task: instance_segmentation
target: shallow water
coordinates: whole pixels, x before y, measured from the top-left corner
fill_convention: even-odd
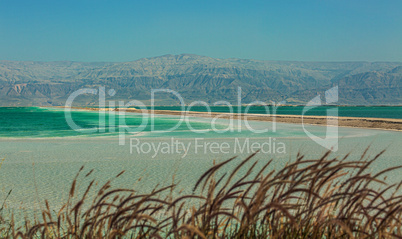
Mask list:
[[[214,163],[238,155],[237,163],[263,145],[263,151],[254,156],[261,164],[274,157],[270,170],[278,168],[296,156],[299,152],[309,158],[318,158],[328,150],[319,145],[307,136],[301,125],[280,123],[249,121],[249,126],[241,121],[218,120],[216,126],[222,131],[232,126],[229,131],[217,133],[211,130],[211,118],[189,118],[190,125],[198,126],[194,133],[185,123],[172,132],[162,131],[172,126],[172,122],[179,122],[179,117],[155,116],[155,121],[165,125],[155,132],[151,130],[141,132],[126,132],[122,141],[117,134],[93,134],[89,136],[75,131],[66,137],[59,137],[56,126],[61,122],[52,122],[60,119],[43,117],[47,124],[53,124],[52,128],[44,126],[44,132],[37,132],[36,137],[31,137],[22,131],[19,137],[0,137],[0,158],[6,158],[0,169],[1,192],[0,196],[3,200],[11,189],[13,190],[6,202],[8,212],[12,211],[21,216],[24,212],[29,214],[39,209],[45,199],[49,200],[52,209],[57,210],[65,201],[73,178],[81,166],[85,165],[85,173],[94,168],[94,174],[86,179],[81,178],[79,186],[84,189],[87,182],[95,178],[102,184],[123,170],[127,172],[112,183],[117,187],[134,188],[139,191],[147,191],[159,184],[164,185],[171,183],[175,174],[175,182],[180,182],[178,190],[182,189],[188,194],[198,177]],[[382,150],[388,149],[374,164],[372,170],[379,171],[384,168],[401,164],[402,132],[351,128],[339,128],[339,148],[331,155],[341,157],[350,152],[350,159],[358,159],[365,149],[371,145],[368,155],[373,156]],[[306,130],[313,134],[321,137],[325,136],[327,128],[321,126],[306,126]],[[392,182],[402,181],[401,171],[394,171],[387,176]],[[93,114],[92,123],[99,117],[94,112],[83,112],[84,115]],[[250,129],[257,130],[269,129],[264,133],[255,133]],[[85,124],[89,120],[79,122],[88,127],[94,124]],[[137,114],[128,116],[136,119]],[[224,145],[224,152],[218,149]],[[26,119],[27,124],[33,121]],[[45,111],[51,115],[56,113]]]

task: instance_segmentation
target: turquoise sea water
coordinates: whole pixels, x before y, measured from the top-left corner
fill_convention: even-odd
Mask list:
[[[387,118],[402,119],[402,106],[342,106],[338,107],[338,116],[345,117],[364,117],[383,118]],[[298,115],[302,115],[303,113],[304,106],[278,106],[276,109],[271,106],[263,107],[265,106],[250,106],[252,107],[243,106],[239,107],[235,106],[230,109],[229,107],[225,106],[211,106],[210,109],[213,112],[230,112],[230,110],[236,113],[239,112],[245,113],[244,112],[256,114],[269,114]],[[334,106],[320,106],[311,109],[305,112],[305,115],[324,116],[327,114],[327,110],[335,108]],[[160,110],[181,110],[181,107],[177,106],[156,106],[155,109]],[[206,107],[202,106],[194,106],[190,108],[186,106],[186,110],[205,112],[209,110]]]
[[[157,115],[153,118],[148,117],[146,127],[140,132],[125,132],[124,145],[119,141],[118,132],[122,125],[123,117],[106,114],[104,132],[87,132],[90,128],[99,126],[99,113],[87,111],[74,111],[71,116],[75,123],[85,129],[76,131],[72,130],[66,121],[64,111],[55,109],[29,107],[31,108],[0,108],[0,159],[5,159],[0,169],[0,199],[4,199],[10,190],[13,190],[6,202],[6,208],[3,212],[15,213],[17,221],[23,219],[24,213],[30,215],[34,212],[38,212],[45,199],[49,201],[52,209],[57,211],[65,201],[73,178],[81,166],[85,165],[86,171],[95,170],[90,178],[80,178],[80,187],[84,189],[90,180],[96,179],[100,184],[112,178],[122,170],[127,172],[113,183],[114,187],[134,188],[139,191],[148,191],[156,186],[171,183],[173,175],[179,184],[178,192],[183,189],[183,193],[191,193],[191,188],[201,174],[215,163],[238,155],[237,163],[252,153],[252,144],[267,144],[265,151],[256,155],[256,160],[263,164],[272,158],[274,159],[270,169],[277,169],[296,156],[299,152],[310,159],[320,157],[328,150],[318,144],[307,135],[306,131],[318,137],[325,137],[328,129],[323,126],[312,125],[303,127],[298,124],[276,123],[251,121],[247,124],[242,121],[217,120],[214,126],[223,131],[219,132],[211,131],[211,118],[190,118],[187,123],[176,124],[180,121],[178,116]],[[393,131],[339,127],[338,131],[339,145],[338,150],[332,153],[332,157],[342,157],[350,152],[350,159],[359,159],[366,148],[370,146],[367,156],[371,157],[386,148],[386,152],[372,165],[372,171],[377,172],[387,167],[401,165],[402,132]],[[128,114],[123,118],[129,127],[136,129],[141,125],[143,116],[136,114]],[[171,147],[176,140],[181,143],[171,151],[155,153],[151,147],[166,143]],[[400,170],[389,174],[389,179],[399,183],[402,179]],[[226,151],[220,151],[208,146],[212,144],[228,146]],[[400,118],[400,108],[390,107],[388,111],[396,111],[394,118]],[[143,151],[139,152],[131,144],[130,139],[142,146]],[[263,133],[255,133],[252,129],[256,130],[269,129]],[[274,150],[284,144],[284,151]],[[233,126],[233,130],[224,131],[228,126]],[[386,112],[388,107],[378,107]],[[383,115],[377,115],[373,113],[374,117],[386,117]],[[178,125],[172,132],[168,129]],[[153,120],[155,129],[151,129]],[[196,130],[191,131],[189,125]],[[142,182],[136,181],[142,177]]]
[[[64,110],[50,108],[28,107],[0,107],[0,137],[11,137],[15,138],[26,137],[30,138],[43,137],[84,137],[117,136],[122,129],[120,125],[127,125],[126,132],[137,133],[146,133],[152,131],[158,132],[159,131],[163,132],[173,128],[176,133],[183,133],[188,132],[189,127],[184,121],[180,123],[180,118],[167,116],[153,117],[130,113],[124,115],[105,113],[104,117],[97,112],[89,111],[71,111],[71,118],[76,125],[81,128],[73,130],[67,122]],[[192,121],[188,124],[195,130],[205,130],[209,129],[209,125],[202,122]]]
[[[203,135],[215,137],[207,131],[212,129],[209,120],[180,120],[180,117],[174,116],[162,116],[153,117],[130,113],[124,115],[105,113],[103,118],[98,112],[86,111],[72,111],[71,115],[73,122],[81,129],[74,130],[68,125],[64,111],[60,109],[32,107],[0,107],[0,137],[5,137],[18,138],[25,137],[29,138],[46,137],[94,137],[117,136],[121,130],[134,135],[138,134],[157,137],[165,135],[163,131],[170,131],[170,136],[179,136],[184,137],[193,135],[193,131],[198,131],[203,132]],[[391,118],[402,119],[402,107],[387,107],[338,107],[339,116],[364,117]],[[298,115],[302,114],[303,107],[293,107],[285,106],[277,108],[276,113],[281,114]],[[330,108],[325,106],[312,109],[305,114],[309,115],[326,115],[326,110]],[[257,106],[249,108],[248,113],[264,114],[266,111],[264,107]],[[229,112],[229,107],[215,106],[210,109],[214,112]],[[214,127],[220,129],[224,129],[227,127],[225,122],[216,121]],[[172,110],[180,110],[180,107],[165,107],[155,107],[155,109]],[[198,111],[205,111],[206,107],[194,106],[189,110]],[[247,107],[241,107],[240,111],[245,112]],[[228,135],[232,136],[239,135],[233,133]],[[237,106],[233,109],[237,112]],[[121,127],[127,125],[127,129]]]

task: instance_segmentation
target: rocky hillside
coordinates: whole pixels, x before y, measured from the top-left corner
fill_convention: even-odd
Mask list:
[[[267,102],[274,101],[285,101],[291,104],[299,104],[304,103],[334,86],[339,85],[339,104],[402,104],[401,92],[402,84],[402,63],[374,62],[292,62],[264,61],[237,59],[217,59],[195,55],[185,54],[181,55],[168,55],[151,58],[146,58],[131,62],[115,63],[48,62],[22,62],[0,61],[0,106],[63,105],[70,94],[79,89],[86,88],[93,88],[97,89],[101,86],[105,86],[107,90],[114,89],[116,94],[108,97],[108,100],[127,100],[138,99],[149,105],[151,89],[169,89],[177,91],[184,99],[186,104],[194,100],[203,100],[210,103],[215,101],[226,100],[236,104],[237,88],[241,87],[242,103],[249,103],[256,100]],[[98,105],[97,96],[91,95],[83,95],[76,98],[75,105]],[[165,105],[179,103],[173,94],[157,94],[156,104]]]

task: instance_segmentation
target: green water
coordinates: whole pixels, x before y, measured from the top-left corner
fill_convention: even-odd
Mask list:
[[[338,116],[345,117],[360,117],[381,118],[385,118],[402,119],[402,106],[343,106],[338,108]],[[271,106],[263,107],[265,106],[253,106],[249,107],[245,106],[238,107],[236,106],[232,107],[232,109],[226,106],[211,106],[210,109],[213,112],[231,112],[237,113],[237,112],[257,114],[272,114],[295,115],[302,115],[303,113],[304,106],[279,106],[275,108]],[[311,109],[305,112],[305,115],[323,116],[327,115],[327,110],[335,108],[335,106],[320,106]],[[209,110],[203,106],[194,106],[190,108],[185,106],[186,110],[203,112],[207,112]],[[181,107],[177,106],[156,106],[155,109],[158,110],[181,110]]]
[[[172,183],[173,174],[179,185],[177,192],[191,193],[191,189],[201,174],[215,163],[237,155],[236,164],[252,153],[249,149],[253,143],[265,143],[275,141],[272,145],[273,148],[281,143],[286,146],[284,151],[261,152],[254,157],[262,164],[273,158],[274,160],[269,170],[279,168],[299,153],[310,159],[314,159],[324,154],[328,150],[319,145],[306,135],[305,130],[319,137],[326,136],[327,127],[310,125],[305,128],[298,124],[277,123],[275,131],[271,122],[250,121],[248,126],[244,121],[233,121],[235,131],[221,132],[210,131],[212,118],[191,118],[189,122],[196,131],[191,131],[186,123],[177,124],[180,120],[178,116],[171,116],[160,115],[147,119],[147,126],[139,133],[125,133],[124,145],[120,144],[117,134],[124,120],[135,131],[142,122],[142,116],[137,114],[127,114],[126,116],[106,114],[104,132],[88,132],[90,128],[99,126],[99,112],[75,111],[71,115],[75,123],[85,130],[73,131],[66,122],[64,111],[55,109],[30,107],[32,108],[0,108],[0,159],[5,159],[0,169],[0,198],[5,198],[8,192],[12,191],[5,204],[7,213],[15,213],[17,222],[22,222],[25,214],[39,213],[45,199],[49,200],[51,209],[58,211],[66,200],[72,179],[81,166],[85,165],[85,173],[94,168],[91,178],[80,179],[80,189],[85,188],[89,180],[95,179],[101,184],[117,175],[122,169],[127,172],[112,184],[116,187],[133,188],[140,192],[148,192],[156,186]],[[388,149],[372,166],[374,173],[389,167],[401,165],[402,132],[392,131],[339,127],[339,150],[332,153],[332,157],[342,157],[350,152],[350,159],[359,159],[367,147],[371,146],[367,157],[371,157],[384,149]],[[172,138],[177,139],[184,144],[189,146],[185,151],[183,146],[178,151],[156,154],[152,151],[139,153],[132,149],[129,139],[138,139],[143,144],[171,143]],[[196,145],[195,138],[204,138],[199,141],[203,144],[229,145],[228,151],[215,153],[208,147],[200,148]],[[244,151],[236,150],[238,137],[241,143],[250,138],[250,146]],[[218,120],[215,126],[223,130],[231,124],[230,120]],[[390,180],[401,182],[401,170],[388,174]],[[392,109],[396,112],[394,118],[400,118],[400,108],[378,107],[384,111]],[[249,126],[254,129],[270,129],[265,133],[257,134],[251,131]],[[168,129],[178,125],[172,132]],[[155,130],[151,129],[153,119]],[[370,107],[361,107],[367,110]],[[136,181],[143,177],[141,182]]]
[[[32,107],[0,107],[0,137],[11,138],[37,138],[60,137],[96,137],[117,136],[121,132],[127,133],[132,135],[154,137],[168,136],[177,137],[193,137],[197,136],[197,131],[201,133],[203,137],[219,137],[223,136],[227,137],[248,136],[249,134],[243,130],[234,132],[227,132],[219,134],[212,132],[211,121],[201,119],[181,120],[179,116],[172,116],[160,115],[153,117],[146,115],[127,113],[123,115],[107,112],[101,114],[93,111],[71,111],[71,120],[80,128],[76,130],[72,129],[66,120],[65,112],[60,109]],[[402,107],[390,107],[386,106],[382,107],[338,107],[338,116],[365,117],[392,118],[398,119],[402,119]],[[304,107],[298,106],[292,107],[288,106],[283,106],[276,109],[276,114],[301,115]],[[267,112],[265,107],[258,106],[247,108],[248,107],[233,108],[234,112],[238,111],[259,114],[263,114]],[[326,115],[326,111],[333,107],[325,106],[312,109],[305,114],[308,115]],[[229,107],[217,106],[213,106],[210,111],[217,112],[230,112]],[[227,122],[217,120],[214,125],[217,129],[227,129]],[[179,106],[154,107],[158,110],[182,110]],[[280,137],[290,132],[277,132],[274,134],[271,129],[270,136]],[[206,107],[194,106],[189,110],[196,111],[206,111]],[[268,113],[272,113],[274,108],[268,107]],[[292,132],[293,137],[301,134],[298,132]],[[272,123],[267,123],[267,127],[272,127]],[[258,136],[269,136],[267,134]]]
[[[59,109],[32,107],[22,107],[18,108],[12,107],[0,107],[0,137],[10,137],[14,138],[25,137],[70,137],[68,136],[82,137],[117,136],[121,130],[132,133],[140,133],[145,134],[150,131],[161,132],[174,128],[176,133],[185,132],[189,131],[189,126],[181,121],[180,123],[180,118],[167,116],[153,117],[127,113],[124,115],[105,113],[103,118],[98,112],[86,111],[71,111],[71,117],[73,121],[81,129],[73,130],[67,122],[64,111]],[[207,123],[192,121],[189,125],[196,130],[207,130],[211,127]],[[127,125],[127,129],[120,128],[123,125]]]

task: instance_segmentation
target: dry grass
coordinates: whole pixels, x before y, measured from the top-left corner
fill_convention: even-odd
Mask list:
[[[57,213],[51,211],[46,200],[41,217],[32,223],[26,222],[24,227],[17,228],[13,222],[1,225],[1,236],[8,238],[171,238],[402,238],[402,197],[398,192],[402,185],[388,185],[382,179],[387,172],[398,168],[391,168],[374,174],[368,172],[369,167],[381,154],[367,160],[364,153],[359,161],[348,160],[348,155],[341,159],[333,158],[328,153],[319,159],[309,160],[300,155],[292,162],[277,171],[267,170],[271,161],[262,166],[255,161],[252,155],[233,167],[233,171],[223,174],[221,169],[233,163],[233,158],[215,165],[203,174],[194,186],[193,194],[174,197],[172,193],[176,185],[160,188],[156,188],[147,194],[139,194],[131,189],[113,189],[110,180],[101,187],[91,199],[88,195],[94,190],[94,181],[90,182],[86,190],[77,197],[76,186],[78,176],[84,172],[82,167],[72,184],[68,201]],[[381,185],[381,190],[376,189]]]

